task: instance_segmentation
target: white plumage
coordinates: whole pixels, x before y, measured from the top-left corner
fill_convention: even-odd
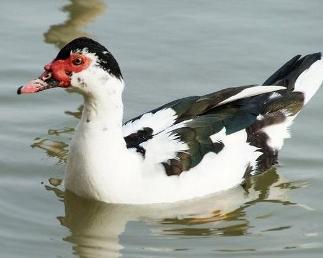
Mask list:
[[[65,46],[51,64],[47,65],[45,75],[51,79],[40,84],[35,81],[19,89],[17,93],[31,93],[62,85],[80,93],[84,96],[84,107],[81,120],[75,131],[74,137],[70,146],[65,178],[66,189],[84,197],[112,203],[128,203],[137,204],[177,202],[203,196],[231,188],[239,184],[247,177],[264,171],[276,162],[278,150],[282,148],[284,140],[289,137],[289,127],[300,110],[318,90],[323,80],[323,61],[319,53],[306,56],[300,60],[300,55],[292,59],[268,79],[263,86],[257,85],[231,88],[200,97],[189,97],[172,102],[132,120],[122,126],[123,112],[122,95],[124,84],[119,67],[112,55],[102,45],[88,38],[78,38]],[[75,58],[82,59],[76,62]]]

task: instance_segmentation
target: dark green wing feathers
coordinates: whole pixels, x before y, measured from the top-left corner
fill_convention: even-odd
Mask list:
[[[248,95],[241,95],[243,98],[224,104],[220,104],[228,99],[233,97],[247,89],[254,87],[262,87],[253,85],[240,87],[230,88],[214,93],[199,97],[195,96],[174,101],[150,112],[150,113],[155,114],[162,110],[173,110],[175,115],[173,123],[167,127],[169,135],[175,135],[178,140],[187,144],[189,148],[187,150],[177,153],[175,157],[170,157],[162,162],[165,168],[167,175],[178,175],[198,165],[206,154],[210,152],[219,153],[225,146],[221,141],[213,143],[210,137],[224,129],[226,134],[231,134],[246,128],[252,124],[257,120],[257,116],[263,112],[264,108],[263,103],[250,101],[252,97],[243,97]],[[128,148],[134,148],[145,156],[145,150],[143,147],[144,143],[157,136],[160,132],[154,132],[153,128],[142,128],[125,137]],[[131,123],[141,118],[142,116],[129,121]],[[272,91],[279,88],[273,87]],[[253,93],[247,93],[252,95]]]
[[[202,96],[194,96],[176,100],[135,118],[125,123],[125,140],[128,148],[136,149],[145,159],[146,151],[145,146],[155,138],[156,140],[162,134],[169,136],[169,141],[174,140],[187,144],[187,149],[175,153],[159,161],[164,167],[167,175],[178,175],[193,168],[199,164],[207,153],[212,152],[218,154],[226,147],[221,140],[212,141],[212,136],[224,132],[226,136],[245,129],[247,136],[246,143],[256,147],[262,153],[257,160],[257,172],[261,172],[269,168],[277,162],[277,154],[279,149],[268,145],[269,136],[264,132],[264,128],[277,124],[284,123],[289,117],[293,117],[300,111],[304,104],[304,92],[294,91],[295,84],[299,76],[315,62],[321,59],[321,53],[304,56],[303,58],[296,56],[285,64],[260,86],[252,85],[230,88]],[[145,121],[149,120],[149,126],[145,126]],[[248,170],[250,174],[255,168]],[[161,121],[161,117],[167,121]],[[280,85],[278,86],[267,86],[269,85]],[[160,116],[163,112],[165,116]]]
[[[223,130],[227,136],[231,134],[247,128],[257,121],[257,116],[262,113],[264,109],[264,105],[260,105],[253,103],[245,104],[238,100],[237,101],[220,106],[185,123],[185,126],[174,130],[170,133],[176,134],[180,140],[188,144],[189,148],[185,153],[180,152],[176,157],[163,163],[164,166],[168,175],[177,175],[194,167],[199,164],[205,155],[210,152],[218,153],[225,147],[222,141],[218,141],[214,142],[211,140],[211,136],[216,134]]]

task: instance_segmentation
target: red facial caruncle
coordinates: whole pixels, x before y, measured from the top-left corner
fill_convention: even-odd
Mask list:
[[[90,59],[85,56],[81,54],[77,53],[72,53],[67,59],[63,60],[57,60],[45,66],[45,70],[52,73],[52,77],[59,81],[59,86],[62,87],[67,87],[71,84],[70,83],[71,78],[70,77],[73,72],[77,73],[80,72],[85,69],[90,65]]]
[[[44,65],[44,71],[39,78],[30,82],[24,86],[21,86],[18,90],[18,94],[25,93],[33,93],[41,91],[47,89],[55,87],[59,87],[66,88],[71,85],[71,76],[73,73],[77,73],[82,71],[88,68],[91,62],[90,58],[81,53],[75,52],[77,53],[71,53],[69,57],[63,60],[61,59],[55,60],[48,64]]]

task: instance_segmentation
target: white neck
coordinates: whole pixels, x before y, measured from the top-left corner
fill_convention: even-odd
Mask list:
[[[122,130],[123,111],[122,94],[124,86],[123,80],[118,79],[111,76],[105,85],[100,85],[100,91],[88,95],[84,95],[84,107],[80,124],[93,125],[102,127],[106,131],[110,129],[117,130],[117,129]]]
[[[106,145],[104,148],[107,152],[106,154],[113,158],[113,153],[120,151],[127,151],[125,142],[123,136],[122,129],[123,111],[122,94],[124,86],[123,80],[110,76],[99,82],[105,81],[105,84],[90,86],[94,90],[89,94],[84,95],[84,107],[79,125],[77,130],[78,130],[82,133],[80,137],[82,137],[91,142],[97,140],[105,141]]]
[[[108,129],[117,129],[122,130],[123,109],[122,96],[124,85],[123,79],[115,77],[99,66],[96,61],[96,56],[92,54],[86,54],[94,60],[90,67],[81,72],[72,74],[71,83],[73,90],[84,96],[84,107],[81,120],[79,125],[95,126]]]
[[[105,196],[114,196],[114,193],[118,193],[121,187],[128,189],[132,181],[133,183],[135,174],[132,170],[138,163],[137,156],[128,151],[123,137],[122,128],[123,109],[122,98],[122,93],[124,85],[123,81],[110,76],[105,80],[105,84],[91,84],[92,93],[84,94],[84,107],[81,120],[75,132],[70,148],[65,179],[66,188],[79,195],[89,197],[93,199],[101,199]]]

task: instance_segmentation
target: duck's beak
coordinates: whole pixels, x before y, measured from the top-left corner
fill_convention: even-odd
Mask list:
[[[47,89],[54,88],[59,86],[59,81],[53,78],[51,72],[45,71],[44,71],[42,75],[37,79],[31,81],[24,85],[19,87],[17,90],[17,94],[21,94],[36,93]]]

